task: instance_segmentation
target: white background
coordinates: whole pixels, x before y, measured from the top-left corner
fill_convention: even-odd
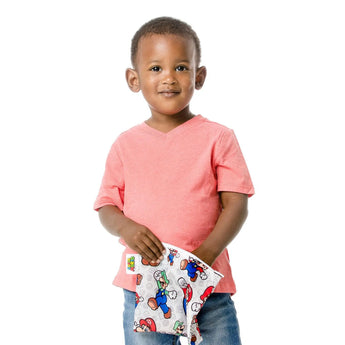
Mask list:
[[[0,276],[0,343],[5,345],[20,344],[52,345],[59,344],[122,344],[122,291],[110,285],[117,270],[121,247],[116,240],[102,228],[92,207],[99,187],[108,150],[119,133],[147,118],[150,114],[140,94],[131,94],[125,82],[124,71],[129,65],[130,38],[142,23],[157,16],[170,15],[189,22],[199,35],[202,46],[202,62],[209,69],[205,87],[196,93],[191,106],[193,111],[235,129],[256,188],[256,194],[250,201],[250,215],[241,233],[229,247],[238,292],[235,297],[244,345],[324,344],[345,345],[344,322],[344,198],[344,101],[345,89],[344,12],[341,1],[210,1],[176,0],[172,2],[152,1],[28,1],[4,0],[0,6],[0,136],[1,162],[0,197],[1,201]]]

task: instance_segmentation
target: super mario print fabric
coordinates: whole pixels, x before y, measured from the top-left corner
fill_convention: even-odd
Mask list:
[[[195,345],[200,343],[202,339],[198,325],[197,316],[199,312],[206,300],[214,291],[219,281],[224,275],[214,270],[194,255],[189,252],[175,246],[164,243],[166,249],[166,253],[163,260],[158,264],[153,265],[142,258],[139,254],[135,255],[131,254],[127,254],[127,273],[137,275],[136,296],[136,306],[134,318],[134,332],[156,332],[186,336],[190,345]]]

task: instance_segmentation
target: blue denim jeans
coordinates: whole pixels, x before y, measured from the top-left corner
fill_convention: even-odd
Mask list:
[[[197,317],[201,334],[203,338],[202,345],[241,345],[238,320],[235,307],[229,293],[214,293],[208,298]],[[147,332],[141,333],[133,331],[133,325],[135,306],[135,293],[124,289],[124,296],[125,300],[124,305],[123,321],[125,340],[125,345],[181,345],[179,336],[164,334],[153,332]]]

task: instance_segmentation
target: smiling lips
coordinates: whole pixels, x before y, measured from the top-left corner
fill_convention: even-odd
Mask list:
[[[162,95],[166,97],[172,97],[180,93],[180,91],[175,89],[163,89],[165,90],[161,90],[158,92],[161,96]]]

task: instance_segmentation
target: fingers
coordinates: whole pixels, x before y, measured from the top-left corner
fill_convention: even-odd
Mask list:
[[[159,239],[147,228],[143,228],[141,231],[137,232],[133,239],[134,245],[133,249],[137,251],[146,260],[153,263],[159,263],[163,259],[163,255],[165,251],[164,247]]]
[[[156,263],[158,263],[163,260],[163,256],[158,254],[152,250],[152,248],[148,246],[143,243],[141,243],[137,245],[137,251],[144,259],[153,264]]]
[[[150,231],[149,230],[148,236],[150,239],[152,244],[153,244],[152,248],[150,245],[150,249],[155,253],[158,258],[162,260],[164,255],[166,251],[163,245],[159,239]]]

